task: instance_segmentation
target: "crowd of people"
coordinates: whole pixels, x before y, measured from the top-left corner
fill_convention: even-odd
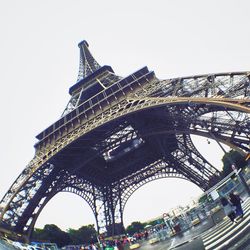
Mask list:
[[[81,245],[75,246],[67,246],[63,248],[66,250],[124,250],[129,249],[129,246],[139,241],[144,239],[148,239],[149,234],[147,230],[143,231],[145,232],[140,232],[136,233],[132,236],[122,235],[124,236],[116,236],[115,238],[105,239],[103,238],[99,239],[99,244],[95,243],[79,246]]]
[[[109,240],[105,240],[101,242],[101,250],[123,250],[128,249],[127,245],[128,246],[137,242],[144,239],[148,239],[149,234],[147,230],[143,231],[145,232],[139,232],[130,237],[125,235],[120,237],[120,238]]]

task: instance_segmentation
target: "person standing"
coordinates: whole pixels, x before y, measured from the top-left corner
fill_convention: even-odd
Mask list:
[[[229,217],[232,222],[236,222],[234,221],[236,216],[232,206],[227,199],[228,198],[222,197],[220,200],[221,204],[222,204],[225,215]]]
[[[242,201],[242,200],[239,195],[236,195],[238,194],[232,192],[232,193],[229,194],[230,201],[235,208],[236,216],[240,216],[238,217],[242,218],[244,213],[241,205]]]
[[[117,243],[117,249],[120,250],[124,250],[124,246],[122,241],[119,240]]]
[[[96,244],[91,244],[92,250],[97,250],[96,246],[94,245]]]

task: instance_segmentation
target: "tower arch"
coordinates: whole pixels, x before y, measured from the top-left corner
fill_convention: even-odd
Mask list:
[[[87,41],[79,43],[80,53],[80,64],[77,82],[69,89],[70,99],[61,117],[54,123],[36,136],[38,141],[35,145],[35,156],[18,177],[0,202],[0,229],[29,237],[35,221],[40,212],[47,202],[57,193],[64,190],[78,193],[87,201],[95,215],[97,223],[98,232],[105,231],[109,235],[118,234],[124,232],[123,221],[123,209],[128,199],[137,187],[153,178],[168,177],[172,175],[189,180],[199,186],[202,190],[206,190],[220,179],[220,172],[205,159],[192,142],[190,135],[195,134],[214,138],[240,150],[242,154],[249,154],[250,94],[249,72],[235,72],[201,75],[160,80],[156,77],[154,72],[144,67],[126,77],[117,76],[109,65],[100,66],[90,53]],[[220,116],[220,112],[227,115],[226,119]]]

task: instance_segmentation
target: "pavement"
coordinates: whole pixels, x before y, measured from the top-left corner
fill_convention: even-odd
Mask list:
[[[16,248],[4,240],[0,239],[0,250],[18,250]]]
[[[241,240],[245,238],[247,241],[246,236],[249,234],[250,230],[250,198],[249,198],[243,203],[244,216],[242,219],[238,219],[237,223],[236,224],[231,222],[228,217],[225,217],[225,218],[222,222],[217,225],[210,231],[204,233],[200,235],[206,250],[225,249],[231,249],[236,243],[238,244]],[[241,250],[246,249],[242,248],[238,248]]]
[[[232,223],[224,214],[219,212],[213,216],[204,221],[200,224],[181,234],[175,236],[159,243],[151,245],[147,242],[143,243],[140,249],[143,250],[250,250],[250,198],[247,198],[243,204],[244,215],[243,219],[239,219],[236,224]]]

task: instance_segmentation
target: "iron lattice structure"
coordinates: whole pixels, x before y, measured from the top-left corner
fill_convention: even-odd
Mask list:
[[[18,177],[1,201],[1,211],[0,218],[2,231],[15,233],[29,238],[33,230],[36,221],[43,208],[58,192],[69,192],[77,194],[87,202],[95,215],[98,232],[107,231],[108,236],[123,232],[123,212],[127,201],[132,194],[143,185],[156,179],[170,177],[186,179],[199,186],[202,190],[206,190],[220,179],[220,172],[206,160],[196,148],[192,141],[191,135],[197,135],[217,140],[237,150],[243,154],[249,153],[250,124],[250,78],[250,72],[235,72],[192,76],[161,80],[156,77],[154,72],[145,67],[124,78],[116,75],[110,66],[100,66],[89,52],[87,41],[79,43],[80,53],[80,62],[78,82],[69,89],[71,97],[69,102],[60,119],[36,136],[38,141],[35,145],[35,156]]]

